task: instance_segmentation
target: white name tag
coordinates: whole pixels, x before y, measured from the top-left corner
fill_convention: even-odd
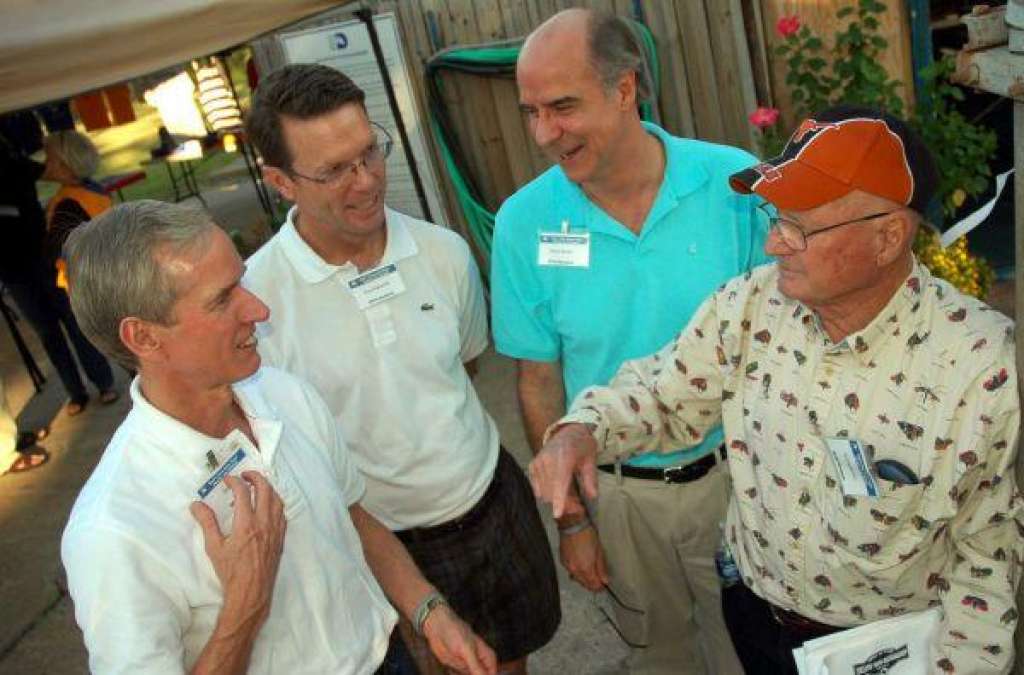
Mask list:
[[[225,535],[230,534],[233,525],[234,493],[224,482],[225,477],[230,476],[240,477],[243,471],[256,471],[262,473],[260,462],[254,459],[255,447],[243,433],[236,429],[227,436],[222,443],[207,453],[207,466],[213,471],[197,490],[198,497],[214,511],[221,531]]]
[[[590,260],[590,232],[575,233],[541,232],[539,236],[538,263],[541,266],[571,267],[588,268]]]
[[[844,495],[877,497],[879,493],[878,485],[871,469],[872,460],[861,443],[855,439],[843,438],[826,438],[826,442],[830,453],[837,469],[839,479]]]
[[[357,302],[359,309],[364,310],[383,302],[405,291],[405,287],[396,264],[391,263],[371,270],[347,282],[350,290]]]

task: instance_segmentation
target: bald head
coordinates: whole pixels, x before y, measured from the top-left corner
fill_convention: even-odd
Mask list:
[[[635,73],[638,102],[649,99],[651,89],[640,45],[628,22],[619,17],[582,8],[570,8],[557,13],[538,26],[525,40],[517,63],[517,76],[525,68],[537,67],[542,64],[558,64],[578,59],[586,62],[608,92],[614,89],[624,75]]]
[[[584,38],[590,34],[590,25],[594,17],[594,11],[583,8],[570,8],[557,13],[540,24],[526,39],[523,44],[521,53],[526,54],[533,47],[544,42],[568,38],[574,38],[585,42]]]

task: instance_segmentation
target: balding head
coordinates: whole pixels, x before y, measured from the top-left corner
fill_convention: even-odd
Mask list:
[[[640,44],[627,21],[619,17],[582,8],[572,8],[557,13],[538,26],[525,40],[519,58],[517,70],[539,63],[560,63],[569,58],[577,57],[586,60],[607,91],[611,91],[625,74],[635,73],[638,103],[650,98],[651,87]]]

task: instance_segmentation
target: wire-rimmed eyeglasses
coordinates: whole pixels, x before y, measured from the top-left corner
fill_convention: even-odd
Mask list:
[[[869,220],[892,214],[896,211],[882,212],[864,216],[823,227],[807,233],[796,221],[779,215],[775,207],[767,202],[763,202],[756,207],[765,215],[770,230],[777,231],[784,243],[790,248],[796,251],[804,251],[807,247],[807,238],[853,223]]]
[[[332,189],[339,190],[346,189],[354,183],[360,169],[371,171],[380,169],[391,152],[394,144],[390,134],[378,123],[370,122],[375,135],[372,143],[357,160],[334,166],[318,176],[309,176],[298,172],[291,168],[286,171],[289,175],[322,185]]]

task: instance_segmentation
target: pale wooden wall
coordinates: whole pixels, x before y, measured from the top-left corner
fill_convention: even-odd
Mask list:
[[[774,48],[785,41],[775,31],[776,21],[783,16],[797,15],[803,25],[807,25],[823,39],[825,49],[830,49],[834,43],[834,35],[842,25],[835,15],[839,7],[856,5],[856,0],[761,0],[765,35],[768,47],[769,75],[775,106],[782,110],[784,118],[790,126],[794,119],[789,91],[784,82],[786,67],[782,59],[774,55]],[[880,33],[889,43],[881,62],[891,76],[905,83],[902,92],[905,105],[909,105],[913,99],[913,80],[908,9],[905,0],[882,0],[888,9],[879,16],[881,27]]]

